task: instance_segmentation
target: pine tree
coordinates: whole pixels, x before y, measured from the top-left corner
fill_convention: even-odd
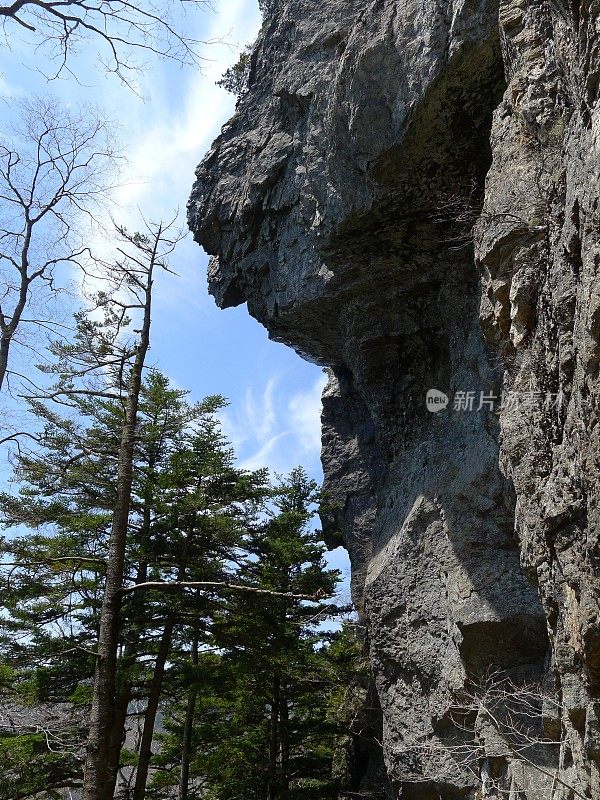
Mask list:
[[[249,530],[245,545],[247,555],[237,579],[278,594],[315,595],[323,599],[317,606],[298,599],[267,594],[233,595],[215,621],[212,631],[213,652],[200,652],[197,666],[189,664],[190,683],[187,702],[166,720],[167,735],[158,762],[162,767],[152,787],[155,795],[165,796],[179,752],[191,751],[191,763],[182,769],[192,776],[190,791],[180,789],[179,798],[202,796],[216,800],[241,800],[252,796],[269,800],[335,797],[336,787],[331,771],[336,725],[328,716],[328,700],[335,685],[327,655],[327,636],[321,624],[333,610],[327,600],[334,595],[339,573],[327,568],[324,558],[325,548],[311,524],[318,499],[316,485],[298,468],[277,489],[270,512],[263,521]],[[194,713],[191,746],[184,746],[192,697]]]
[[[147,699],[132,800],[144,800],[148,778],[156,719],[163,689],[167,659],[173,656],[172,647],[175,635],[177,646],[185,651],[191,641],[205,640],[219,600],[219,584],[231,579],[247,527],[267,491],[265,470],[251,473],[235,468],[233,451],[226,444],[214,417],[204,417],[185,447],[174,452],[162,480],[162,490],[153,542],[153,571],[150,582],[167,584],[163,590],[160,586],[150,587],[149,596],[155,595],[157,603],[166,609]],[[199,592],[183,587],[175,594],[170,593],[170,587],[176,587],[186,582],[214,583],[214,590],[206,589]]]
[[[32,707],[56,708],[59,703],[85,712],[90,701],[104,576],[115,496],[114,474],[119,446],[122,407],[110,398],[77,396],[78,419],[62,418],[36,401],[34,410],[45,419],[45,428],[35,452],[22,451],[16,462],[20,496],[0,495],[0,510],[5,526],[35,529],[37,533],[10,537],[4,541],[5,558],[0,575],[5,608],[1,623],[0,656],[11,674],[11,702],[26,697]],[[165,377],[155,372],[147,378],[140,395],[124,573],[125,587],[184,578],[217,581],[227,575],[243,536],[247,519],[265,492],[264,473],[247,473],[233,467],[233,454],[221,435],[214,414],[224,401],[214,397],[190,406],[181,391],[171,389]],[[141,704],[146,746],[152,739],[167,655],[172,655],[172,639],[176,648],[188,648],[190,638],[202,636],[214,598],[204,593],[168,595],[155,591],[133,591],[123,602],[120,615],[119,652],[110,749],[112,798],[131,701]],[[64,781],[81,777],[81,738],[78,747],[64,752]],[[31,785],[49,785],[48,776],[41,767]],[[145,768],[142,753],[132,759],[140,775]],[[12,754],[24,745],[23,737],[12,738]],[[145,789],[147,775],[137,783]]]
[[[142,382],[149,337],[153,269],[165,265],[159,252],[164,230],[159,226],[153,238],[121,233],[140,256],[125,255],[112,274],[113,291],[97,296],[104,320],[80,312],[73,341],[54,345],[56,385],[28,401],[44,428],[31,451],[21,447],[15,459],[19,496],[0,495],[2,521],[18,533],[5,538],[0,577],[6,603],[0,622],[0,653],[7,677],[2,704],[26,720],[37,716],[34,740],[29,723],[6,736],[0,723],[0,754],[12,779],[36,750],[35,769],[27,772],[27,792],[6,793],[7,800],[35,795],[35,787],[81,786],[83,800],[111,800],[116,796],[119,765],[125,764],[127,796],[144,800],[152,774],[167,762],[151,755],[161,704],[179,681],[178,672],[194,676],[185,688],[186,708],[180,736],[179,795],[184,800],[199,779],[210,797],[235,800],[249,791],[270,799],[330,796],[332,731],[325,710],[329,679],[323,654],[326,637],[319,629],[338,576],[324,565],[324,547],[310,524],[319,497],[315,486],[299,468],[272,495],[271,506],[258,517],[267,491],[265,474],[239,471],[214,416],[224,401],[215,397],[193,407],[156,372]],[[123,750],[134,703],[142,734],[133,752]],[[138,316],[140,327],[127,338],[128,311]],[[55,717],[61,708],[58,732],[38,723]],[[203,719],[197,719],[209,702],[215,708]],[[87,733],[84,775],[81,737]],[[47,401],[52,400],[67,412],[58,413]]]

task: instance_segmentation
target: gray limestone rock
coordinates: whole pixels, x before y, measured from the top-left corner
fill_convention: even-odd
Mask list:
[[[565,4],[536,0],[367,0],[280,0],[268,4],[262,30],[252,55],[248,90],[198,170],[189,206],[190,227],[212,258],[208,286],[221,307],[243,303],[274,337],[331,371],[323,399],[323,463],[329,500],[323,522],[327,536],[341,530],[351,558],[353,598],[368,630],[371,663],[383,718],[383,754],[390,784],[380,788],[406,800],[507,797],[540,800],[600,797],[597,706],[600,693],[599,397],[600,341],[599,156],[600,8],[596,2]],[[541,687],[529,747],[516,747],[506,729],[464,699],[495,676],[512,687]],[[431,414],[424,401],[430,388],[450,396],[447,408]]]

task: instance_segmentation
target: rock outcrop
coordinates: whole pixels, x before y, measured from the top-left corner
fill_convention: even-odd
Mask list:
[[[600,797],[600,546],[599,473],[600,257],[598,200],[600,181],[600,7],[595,1],[485,0],[271,0],[251,59],[248,91],[200,166],[189,206],[190,226],[211,256],[210,289],[221,307],[243,303],[274,337],[331,371],[323,399],[323,465],[333,510],[324,523],[327,536],[341,531],[353,564],[353,597],[368,629],[370,659],[383,716],[383,755],[390,782],[380,786],[381,796],[417,800],[506,797],[539,800]],[[424,401],[431,388],[448,396],[448,405],[432,414]]]

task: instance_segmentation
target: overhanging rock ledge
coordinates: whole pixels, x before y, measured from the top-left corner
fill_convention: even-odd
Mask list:
[[[595,2],[448,0],[271,0],[251,60],[249,88],[198,170],[189,206],[189,223],[198,242],[212,255],[209,289],[222,307],[248,302],[248,310],[277,338],[331,371],[323,402],[323,459],[326,487],[335,503],[325,531],[341,530],[352,561],[354,600],[367,626],[370,657],[383,720],[383,755],[388,778],[372,756],[357,790],[405,800],[600,798],[600,553],[599,484],[600,244],[599,240],[600,132],[600,6]],[[529,745],[518,748],[497,719],[492,725],[483,703],[464,711],[469,724],[457,725],[454,709],[500,674],[510,687],[541,684],[548,695]],[[424,403],[430,387],[450,396],[449,408],[432,415]],[[474,392],[474,410],[453,408],[459,392]],[[479,409],[481,393],[506,399]]]

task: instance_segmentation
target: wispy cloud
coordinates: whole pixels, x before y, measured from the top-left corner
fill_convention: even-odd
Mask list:
[[[312,454],[320,451],[321,441],[321,411],[322,407],[321,396],[327,381],[325,375],[321,374],[311,388],[306,391],[297,392],[288,402],[288,415],[290,426],[303,450],[307,453]]]
[[[264,441],[271,436],[276,423],[276,414],[274,404],[274,393],[277,381],[275,378],[269,378],[263,392],[259,404],[255,400],[251,386],[247,388],[243,406],[245,420],[250,423],[253,438]]]
[[[258,394],[255,386],[248,386],[241,402],[226,410],[222,415],[223,425],[226,434],[238,452],[248,444],[254,447],[258,445],[261,449],[273,438],[276,424],[276,414],[274,402],[274,394],[277,383],[277,378],[271,376]]]
[[[258,5],[247,0],[221,0],[215,4],[215,12],[208,30],[202,32],[207,43],[202,49],[203,67],[200,74],[190,70],[180,71],[165,66],[157,79],[143,83],[142,91],[149,98],[145,104],[137,104],[132,114],[130,98],[124,97],[121,88],[106,83],[104,98],[108,105],[118,106],[119,118],[127,118],[127,141],[128,163],[122,186],[117,193],[117,204],[134,212],[138,205],[148,210],[147,214],[163,216],[177,206],[184,207],[187,200],[195,166],[218,132],[224,120],[234,112],[235,99],[215,83],[236,58],[236,50],[255,37],[261,24]],[[174,90],[180,98],[174,109],[172,99]]]
[[[267,440],[258,450],[248,457],[240,460],[240,468],[248,470],[255,470],[265,467],[269,467],[272,472],[287,472],[288,468],[279,466],[281,460],[280,455],[277,451],[277,447],[288,434],[285,432],[281,432]]]
[[[298,464],[303,464],[312,472],[318,471],[321,429],[320,421],[321,407],[321,394],[326,381],[324,375],[320,375],[310,389],[290,390],[282,376],[269,378],[258,392],[254,385],[247,388],[242,402],[233,405],[222,414],[224,432],[233,444],[242,467],[250,469],[267,466],[274,472],[286,472]]]
[[[22,95],[24,93],[21,88],[8,81],[4,75],[0,74],[0,98],[4,99],[8,98]]]

